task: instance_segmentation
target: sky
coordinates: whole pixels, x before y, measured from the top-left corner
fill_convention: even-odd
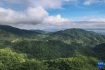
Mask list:
[[[54,29],[71,28],[105,28],[105,0],[0,0],[0,24],[3,25],[8,25],[23,29],[42,29],[40,30],[47,29]]]

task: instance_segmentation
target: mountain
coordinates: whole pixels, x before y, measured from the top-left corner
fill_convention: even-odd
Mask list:
[[[100,44],[96,46],[92,49],[97,55],[98,58],[104,60],[105,62],[105,43],[101,43],[103,44]]]
[[[46,31],[40,30],[29,30],[32,31],[39,33],[43,33],[41,34],[46,33]]]
[[[0,41],[3,40],[9,40],[18,38],[19,36],[16,35],[10,32],[5,31],[1,29],[0,30]]]
[[[15,51],[28,54],[29,59],[30,58],[33,57],[41,60],[45,60],[48,59],[49,60],[59,58],[66,58],[72,56],[73,54],[71,56],[70,52],[71,53],[76,49],[78,49],[76,47],[62,42],[60,41],[53,40],[45,41],[32,41],[25,40],[18,42],[14,43],[14,45],[12,47]]]
[[[48,32],[49,37],[46,39],[50,39],[64,41],[64,42],[69,44],[72,43],[76,43],[83,44],[85,46],[88,44],[92,46],[94,46],[96,44],[97,45],[101,43],[104,43],[105,41],[105,36],[99,34],[91,31],[87,31],[82,29],[77,29],[73,28],[73,29],[62,30],[60,31],[49,33]]]
[[[9,26],[0,25],[0,70],[99,70],[97,67],[97,62],[101,60],[101,61],[105,61],[105,55],[104,57],[105,51],[105,36],[101,35],[91,31],[87,31],[82,29],[75,29],[77,28],[62,30],[54,32],[46,33],[37,33],[41,31],[38,30],[38,32],[28,30],[24,30]],[[9,40],[6,39],[11,39]],[[104,68],[103,70],[105,70]]]
[[[71,56],[75,55],[74,52],[77,51],[75,52],[80,53],[87,56],[94,56],[95,58],[96,54],[91,49],[95,46],[104,42],[105,42],[105,36],[103,36],[91,31],[86,31],[82,29],[74,29],[76,28],[72,29],[63,30],[55,32],[43,34],[41,36],[41,39],[39,35],[39,37],[37,38],[35,36],[33,39],[37,39],[37,40],[37,41],[32,40],[32,42],[30,38],[30,40],[25,40],[14,43],[13,47],[12,47],[15,51],[23,53],[25,53],[29,54],[29,58],[31,56],[36,58],[39,59],[48,59],[63,58],[71,57]],[[42,36],[45,36],[43,39]]]
[[[16,35],[25,36],[27,36],[35,34],[39,34],[40,33],[28,30],[21,29],[10,26],[4,25],[0,25],[0,29],[4,30],[4,31],[12,33]]]

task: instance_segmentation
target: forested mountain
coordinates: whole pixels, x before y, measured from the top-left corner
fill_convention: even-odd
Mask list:
[[[14,43],[14,45],[12,47],[15,51],[29,54],[29,59],[31,56],[36,58],[39,59],[43,60],[44,58],[44,60],[49,59],[49,60],[52,59],[59,58],[63,58],[71,56],[73,56],[73,54],[69,54],[75,51],[74,50],[78,49],[76,47],[72,45],[66,44],[60,41],[50,40],[46,42],[44,41],[29,41],[23,40],[25,41],[22,41]]]
[[[75,40],[73,39],[81,40],[85,40],[89,41],[92,40],[90,41],[94,40],[98,40],[101,39],[99,40],[104,41],[105,37],[105,36],[103,36],[91,31],[86,31],[82,29],[77,29],[73,28],[75,29],[69,29],[65,30],[61,31],[63,30],[51,33],[49,33],[49,35],[56,39],[60,39],[63,40],[61,39],[66,40]]]
[[[0,40],[7,40],[11,39],[18,38],[18,36],[10,32],[5,31],[1,29],[0,30]]]
[[[12,33],[16,35],[23,36],[27,36],[35,34],[33,35],[38,34],[40,34],[38,32],[27,30],[25,30],[13,27],[6,25],[0,25],[0,29],[1,29],[8,32]]]
[[[8,26],[4,26],[0,25],[0,70],[99,70],[97,67],[97,62],[101,60],[101,61],[105,61],[105,36],[97,34],[97,33],[89,31],[86,31],[82,29],[71,29],[63,30],[55,32],[47,33],[39,33],[32,31],[23,30]],[[103,70],[105,70],[104,68]]]
[[[92,49],[97,55],[97,57],[105,61],[105,43],[101,43],[103,44],[100,44],[96,46]]]
[[[93,45],[99,45],[97,44],[104,43],[105,41],[105,36],[103,36],[91,31],[86,31],[82,29],[74,29],[76,28],[72,29],[63,30],[55,32],[49,33],[49,37],[47,39],[59,40],[69,44],[72,43],[70,44],[75,43],[73,44],[78,43],[83,45],[84,46],[88,46],[86,45],[93,47],[95,46]]]
[[[40,30],[29,30],[32,31],[40,33],[48,33],[46,31]]]

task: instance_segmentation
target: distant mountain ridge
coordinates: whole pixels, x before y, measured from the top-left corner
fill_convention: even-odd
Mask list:
[[[0,40],[7,40],[7,38],[10,39],[18,38],[18,36],[13,34],[13,33],[5,31],[1,29],[0,30]]]
[[[17,35],[22,35],[20,36],[25,35],[38,34],[40,33],[28,30],[21,29],[10,26],[6,25],[0,25],[0,29],[1,29],[5,31],[10,32]]]
[[[97,33],[90,31],[85,31],[87,30],[72,28],[74,29],[68,29],[55,32],[49,33],[50,38],[54,40],[62,40],[60,41],[64,40],[62,41],[69,43],[73,42],[80,43],[89,43],[93,44],[94,43],[98,43],[105,42],[105,36],[100,35]]]
[[[99,34],[92,31],[87,31],[83,29],[75,28],[70,29],[62,30],[59,31],[46,33],[45,31],[39,30],[25,30],[17,28],[10,26],[4,25],[0,25],[0,29],[5,30],[3,31],[9,32],[16,35],[26,37],[31,37],[42,40],[60,40],[68,43],[75,42],[80,43],[84,43],[89,42],[87,43],[92,43],[93,40],[95,44],[96,41],[97,43],[104,42],[105,40],[105,36],[99,35]]]
[[[39,33],[48,33],[46,31],[40,30],[29,30],[32,31]]]

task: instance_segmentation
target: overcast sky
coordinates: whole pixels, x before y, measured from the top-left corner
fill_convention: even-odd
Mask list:
[[[0,0],[0,24],[7,25],[9,25],[24,29],[40,29],[57,28],[55,29],[64,28],[104,28],[105,26],[105,0]]]

